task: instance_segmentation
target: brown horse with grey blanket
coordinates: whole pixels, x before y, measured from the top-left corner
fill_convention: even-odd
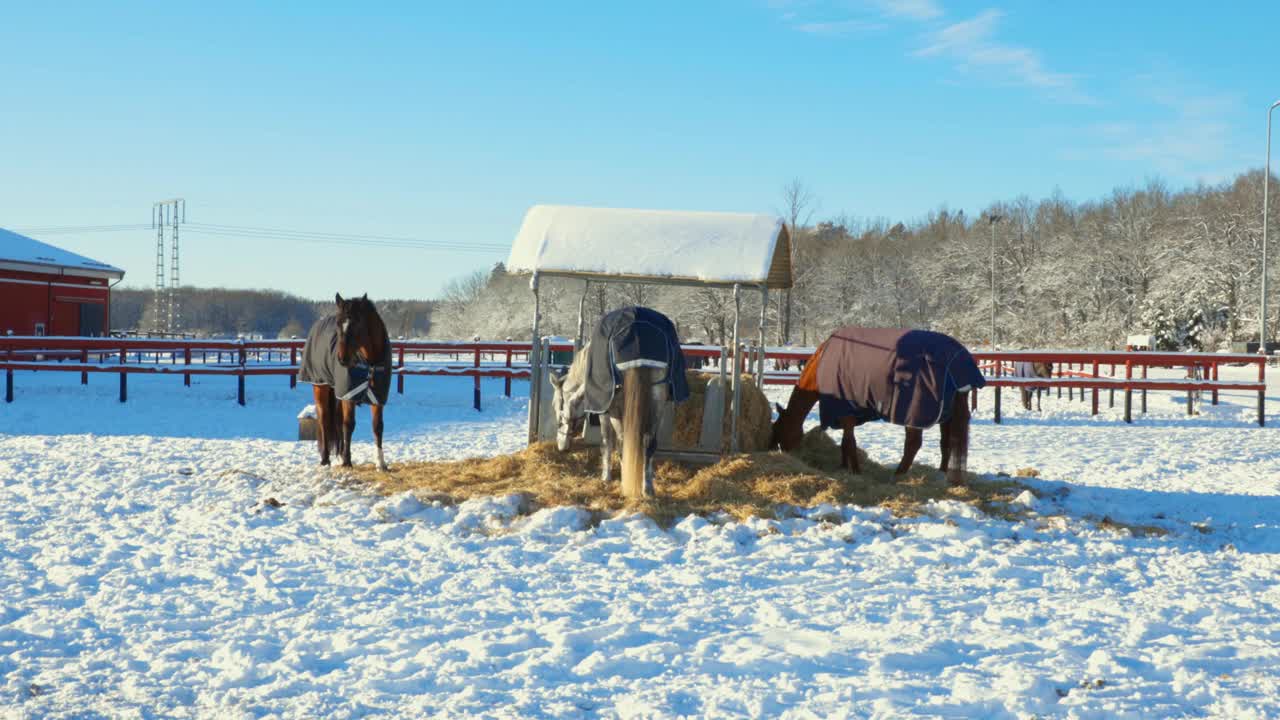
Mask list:
[[[336,313],[316,321],[310,330],[304,347],[298,381],[312,383],[317,418],[320,465],[330,465],[330,451],[340,453],[343,467],[351,467],[351,440],[356,422],[356,405],[369,403],[376,450],[376,464],[379,471],[388,469],[382,453],[383,415],[390,388],[392,351],[385,325],[367,295],[352,300],[335,294]]]

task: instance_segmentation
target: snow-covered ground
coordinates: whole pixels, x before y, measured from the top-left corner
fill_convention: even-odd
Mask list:
[[[74,375],[19,373],[17,402],[0,408],[0,717],[671,717],[902,717],[1272,717],[1280,709],[1280,449],[1276,395],[1267,429],[1254,425],[1254,399],[1244,394],[1187,419],[1182,398],[1153,393],[1150,413],[1126,427],[1116,409],[1092,419],[1085,404],[1047,399],[1044,413],[1025,413],[1006,397],[1004,425],[990,424],[987,393],[975,422],[971,468],[990,475],[1032,466],[1041,472],[1031,519],[1012,523],[945,502],[921,519],[901,520],[875,508],[824,508],[801,517],[736,523],[690,517],[668,532],[637,516],[592,525],[574,508],[545,509],[525,516],[511,497],[440,507],[405,496],[379,499],[315,467],[314,446],[292,441],[308,387],[290,391],[281,378],[251,378],[247,407],[236,405],[234,380],[131,377],[129,403],[118,404],[113,379],[94,377],[85,389]],[[485,412],[473,412],[467,380],[412,378],[388,408],[387,459],[463,457],[515,450],[523,444],[525,401],[501,398],[501,382],[485,382]],[[858,441],[881,462],[895,461],[903,435],[894,427],[861,428]],[[1168,529],[1165,536],[1137,537],[1097,526],[1100,517]],[[370,460],[367,414],[362,414],[355,460]],[[936,462],[936,443],[930,436],[921,460]]]

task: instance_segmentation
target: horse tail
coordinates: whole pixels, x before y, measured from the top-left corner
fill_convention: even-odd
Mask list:
[[[645,488],[646,450],[647,440],[653,433],[652,392],[647,379],[648,374],[641,367],[632,367],[623,371],[622,474],[621,487],[624,497],[643,497]]]
[[[954,484],[963,484],[969,446],[970,424],[970,413],[967,392],[956,392],[953,397],[951,418],[947,421],[948,443],[948,479]]]

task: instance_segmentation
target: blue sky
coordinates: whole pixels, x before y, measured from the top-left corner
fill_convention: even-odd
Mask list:
[[[776,212],[785,182],[800,177],[821,202],[814,219],[842,215],[910,220],[942,206],[974,213],[996,200],[1061,193],[1081,201],[1160,176],[1175,187],[1224,179],[1264,163],[1266,107],[1280,96],[1280,3],[978,3],[943,0],[742,0],[738,2],[560,3],[35,3],[0,1],[0,226],[15,229],[148,223],[152,201],[183,195],[191,222],[409,238],[491,248],[509,245],[528,206],[541,202],[629,207]],[[193,227],[182,237],[184,283],[275,288],[317,298],[368,291],[376,296],[429,297],[451,277],[504,259],[505,252],[314,244],[259,237],[212,235]],[[139,228],[125,232],[31,232],[36,237],[126,268],[126,286],[153,282],[154,235]]]

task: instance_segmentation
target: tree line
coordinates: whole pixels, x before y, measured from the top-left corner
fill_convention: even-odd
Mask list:
[[[278,291],[266,290],[181,287],[176,292],[181,315],[180,331],[202,337],[260,336],[266,338],[304,337],[314,321],[333,312],[333,301],[315,301]],[[113,330],[146,333],[164,327],[153,290],[118,288],[111,293],[111,324]],[[430,333],[433,302],[424,300],[375,299],[376,306],[392,337],[425,337]]]
[[[784,220],[792,226],[794,287],[790,293],[773,293],[768,306],[769,342],[812,345],[843,324],[938,329],[976,347],[990,343],[993,294],[997,345],[1004,347],[1121,348],[1129,334],[1153,334],[1162,349],[1219,349],[1238,341],[1257,341],[1260,300],[1263,171],[1244,173],[1227,182],[1172,191],[1161,180],[1115,190],[1102,199],[1075,203],[1058,193],[1036,201],[1026,196],[992,204],[976,217],[943,207],[911,223],[841,215],[810,223],[814,196],[800,181],[783,188]],[[585,284],[579,280],[545,279],[542,285],[543,326],[548,334],[575,335],[580,301],[590,318],[621,304],[648,304],[672,316],[686,341],[725,342],[732,334],[732,295],[727,290],[615,284]],[[500,266],[452,280],[439,300],[432,335],[454,338],[528,338],[532,322],[532,297],[526,278],[508,276]],[[758,292],[744,293],[742,334],[754,339],[759,311]],[[1269,342],[1275,339],[1279,282],[1269,283]],[[1280,209],[1272,207],[1271,228],[1280,228]]]

